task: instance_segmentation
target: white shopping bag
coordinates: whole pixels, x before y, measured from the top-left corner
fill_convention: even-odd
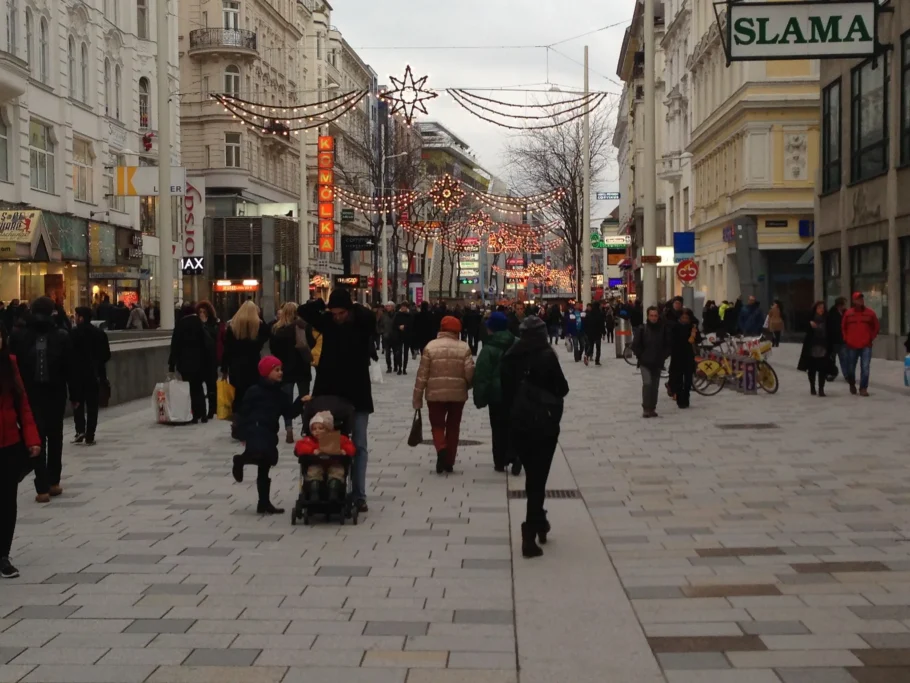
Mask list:
[[[163,382],[157,384],[152,397],[153,407],[157,422],[163,424],[186,423],[192,420],[192,414],[189,383],[170,378]]]
[[[377,363],[371,361],[369,370],[370,374],[370,379],[372,383],[377,384],[383,384],[384,380],[380,365]]]

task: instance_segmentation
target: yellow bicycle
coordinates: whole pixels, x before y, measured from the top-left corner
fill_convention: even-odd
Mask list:
[[[696,368],[693,379],[693,389],[702,396],[713,396],[720,392],[725,386],[728,380],[733,382],[732,386],[738,386],[742,380],[744,372],[734,368],[733,364],[727,355],[708,355],[712,351],[720,347],[730,348],[727,341],[721,341],[705,349],[707,353],[696,358]],[[746,355],[754,360],[758,361],[756,367],[756,382],[766,393],[775,394],[779,389],[778,376],[772,366],[765,360],[761,347],[749,349]],[[740,338],[731,341],[744,341]]]

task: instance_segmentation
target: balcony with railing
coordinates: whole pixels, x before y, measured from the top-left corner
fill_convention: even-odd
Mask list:
[[[189,35],[189,55],[230,53],[254,57],[258,55],[257,38],[256,32],[244,29],[208,28],[192,30]]]

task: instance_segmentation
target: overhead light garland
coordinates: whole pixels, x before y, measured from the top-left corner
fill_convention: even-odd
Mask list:
[[[567,101],[570,107],[557,111],[551,110],[567,103],[522,105],[482,97],[461,89],[448,89],[448,93],[457,104],[476,117],[503,128],[522,131],[551,129],[575,121],[596,108],[605,100],[609,93],[602,92],[590,93],[583,97]],[[536,109],[545,113],[538,115],[517,114],[488,107],[485,103],[490,103],[504,109],[515,108]],[[515,125],[491,118],[490,114],[507,120],[523,122],[525,125]],[[544,121],[553,121],[545,124]]]
[[[488,207],[502,213],[520,215],[529,211],[540,211],[548,208],[565,197],[566,191],[562,188],[557,188],[552,191],[531,196],[515,196],[499,195],[473,191],[469,191],[471,197],[484,204]]]
[[[210,97],[222,105],[225,111],[246,125],[262,133],[287,137],[292,133],[297,134],[301,131],[309,130],[335,121],[345,116],[359,104],[370,93],[366,90],[354,91],[316,103],[308,105],[277,106],[253,102],[225,94],[211,94]],[[306,113],[310,108],[315,109],[315,113]]]
[[[416,191],[406,191],[382,197],[375,197],[351,192],[336,186],[336,194],[343,203],[362,212],[372,214],[394,212],[398,213],[406,210],[421,194]]]
[[[457,208],[462,200],[466,195],[465,191],[461,188],[461,183],[448,174],[436,180],[427,194],[432,200],[435,207],[440,209],[446,213],[450,212]]]
[[[390,80],[395,87],[380,94],[380,99],[391,105],[390,114],[402,114],[408,127],[411,127],[416,110],[424,114],[428,114],[424,101],[438,97],[438,93],[424,87],[429,76],[424,76],[415,80],[411,67],[407,65],[405,70],[404,77],[400,80],[390,75]]]

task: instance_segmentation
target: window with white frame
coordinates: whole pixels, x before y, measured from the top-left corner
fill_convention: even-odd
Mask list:
[[[77,95],[76,49],[75,40],[73,36],[69,36],[68,41],[68,80],[69,96],[76,99]]]
[[[122,212],[126,212],[125,203],[125,197],[113,195],[115,187],[114,182],[114,178],[115,166],[126,166],[126,159],[124,155],[116,154],[111,154],[112,166],[104,166],[104,192],[108,199],[108,207],[112,210]]]
[[[51,127],[41,122],[32,120],[29,125],[30,178],[30,188],[51,193],[55,192],[55,146]]]
[[[104,103],[106,116],[111,116],[111,102],[112,98],[111,93],[111,66],[109,58],[105,58],[104,63],[104,87],[105,99]]]
[[[15,56],[19,56],[18,47],[18,38],[17,34],[18,18],[18,0],[8,0],[7,7],[7,37],[8,51]]]
[[[38,56],[39,62],[39,78],[43,83],[48,83],[50,78],[50,40],[48,23],[46,18],[41,17],[39,24],[39,52]]]
[[[224,93],[230,95],[239,96],[241,80],[240,69],[235,65],[230,65],[226,67],[224,75]]]
[[[149,40],[149,9],[148,0],[137,0],[137,34],[140,39],[145,40]]]
[[[239,16],[240,10],[240,3],[232,0],[223,0],[223,24],[225,29],[232,30],[237,30],[240,26]]]
[[[80,98],[83,103],[88,103],[90,90],[89,85],[89,51],[87,43],[83,42],[80,49],[80,90],[81,88]]]
[[[144,77],[139,79],[139,111],[140,121],[139,126],[140,130],[147,130],[151,128],[150,115],[151,108],[150,105],[150,83],[148,78]]]
[[[94,161],[91,142],[74,137],[73,144],[73,184],[74,198],[79,201],[93,202],[93,170]]]
[[[34,51],[34,34],[34,27],[33,25],[34,21],[32,12],[30,8],[26,8],[25,13],[26,39],[26,61],[28,62],[30,71],[34,76],[34,65],[33,61]]]
[[[121,120],[122,84],[122,72],[119,64],[115,66],[114,73],[114,100],[112,109],[113,109],[114,116],[118,121]]]
[[[225,133],[225,166],[231,168],[241,168],[241,133]]]
[[[0,181],[9,181],[9,130],[7,126],[2,113],[0,113]]]

